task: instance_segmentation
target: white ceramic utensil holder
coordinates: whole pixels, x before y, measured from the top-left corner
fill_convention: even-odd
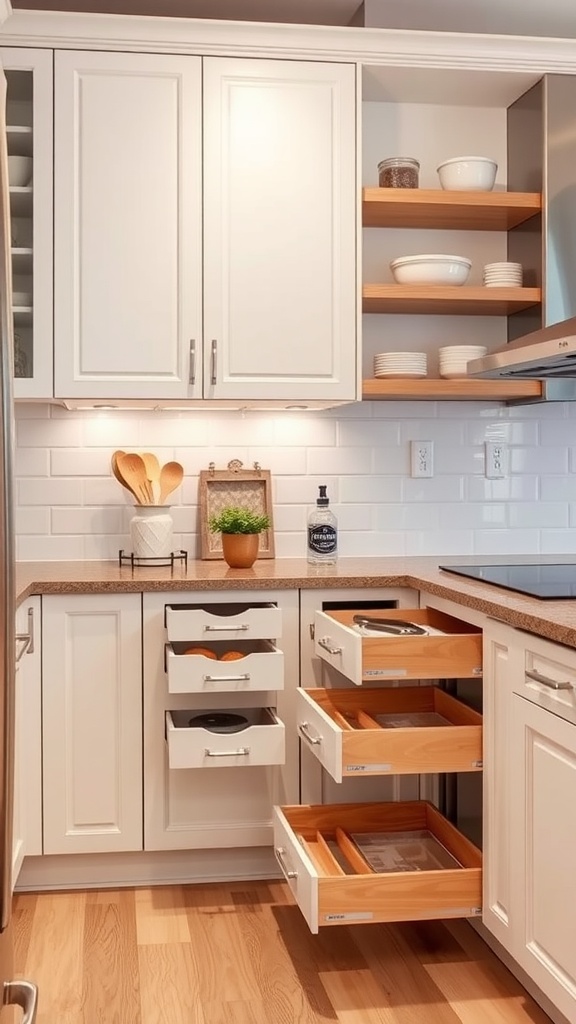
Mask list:
[[[144,558],[165,558],[170,556],[173,550],[173,521],[168,506],[143,505],[136,507],[135,513],[130,522],[130,533],[133,553],[135,557]]]

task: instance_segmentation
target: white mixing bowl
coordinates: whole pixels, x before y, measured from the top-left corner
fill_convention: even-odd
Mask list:
[[[494,187],[498,166],[496,162],[489,158],[473,156],[467,156],[450,159],[439,165],[437,169],[442,189],[446,190],[479,191],[491,191]]]
[[[468,278],[472,264],[470,260],[459,256],[440,254],[424,254],[420,255],[401,257],[391,261],[390,265],[395,281],[400,284],[407,284],[452,285],[459,286],[464,284]]]

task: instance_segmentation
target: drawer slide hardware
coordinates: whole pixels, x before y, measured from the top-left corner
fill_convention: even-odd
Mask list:
[[[525,673],[526,679],[532,680],[557,691],[564,690],[570,690],[575,688],[575,684],[568,681],[558,681],[544,675],[534,670],[526,670]]]
[[[318,640],[318,645],[332,655],[339,655],[343,653],[343,647],[335,647],[331,642],[329,637],[325,637]]]
[[[285,856],[286,852],[283,847],[275,847],[275,856],[286,878],[291,879],[295,879],[299,876],[296,870],[289,868]]]
[[[212,751],[208,748],[204,748],[204,755],[208,757],[224,757],[247,756],[250,754],[250,747],[242,747],[235,750],[223,751]]]
[[[306,741],[312,745],[317,745],[322,743],[322,736],[318,734],[313,734],[309,731],[310,729],[309,723],[305,722],[298,723],[298,730],[306,740]]]

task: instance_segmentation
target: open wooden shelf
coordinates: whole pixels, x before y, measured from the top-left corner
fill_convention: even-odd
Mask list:
[[[540,193],[486,192],[470,192],[415,189],[363,188],[363,225],[367,227],[412,227],[416,228],[506,231],[522,223],[541,212],[542,205]]]
[[[452,286],[378,284],[365,284],[362,289],[364,313],[426,314],[449,315],[453,314],[505,316],[539,304],[541,300],[541,290],[537,288],[525,288],[505,287],[489,288],[482,286],[459,287]]]
[[[362,396],[363,400],[419,400],[488,401],[492,400],[505,401],[526,398],[539,399],[542,394],[542,383],[537,380],[525,380],[503,381],[464,378],[452,380],[426,378],[422,379],[367,379],[363,381]]]

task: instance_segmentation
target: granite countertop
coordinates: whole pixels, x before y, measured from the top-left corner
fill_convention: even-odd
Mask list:
[[[16,564],[16,587],[18,604],[30,595],[182,591],[313,589],[375,587],[406,587],[442,597],[491,616],[509,624],[569,646],[576,647],[576,600],[540,600],[446,573],[438,568],[439,563],[486,563],[486,557],[452,556],[443,558],[435,557],[341,558],[335,566],[311,566],[303,559],[258,560],[250,570],[231,569],[222,561],[190,560],[186,568],[142,568],[120,567],[115,561],[23,562]],[[523,561],[555,561],[527,556]],[[491,562],[508,560],[489,557]]]

